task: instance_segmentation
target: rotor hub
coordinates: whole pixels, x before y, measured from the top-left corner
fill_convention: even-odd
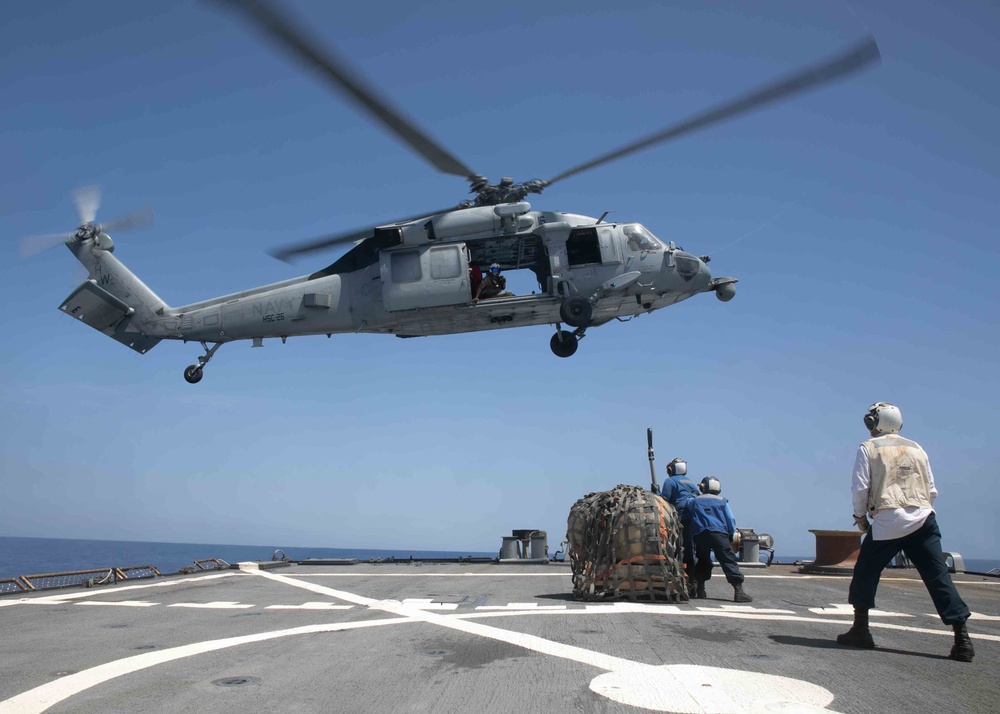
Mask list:
[[[79,226],[74,235],[74,239],[79,243],[83,243],[89,240],[95,240],[100,232],[100,227],[93,222],[85,222]]]
[[[513,203],[521,201],[530,193],[541,193],[548,182],[538,179],[515,184],[512,178],[505,177],[497,184],[491,184],[483,175],[470,176],[470,192],[477,195],[472,205],[479,206],[490,206],[507,203]]]

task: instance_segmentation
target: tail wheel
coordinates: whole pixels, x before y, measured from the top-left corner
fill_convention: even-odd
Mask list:
[[[571,356],[577,351],[578,345],[578,339],[574,334],[568,331],[560,330],[553,335],[550,341],[550,348],[555,355],[562,358],[566,358]]]
[[[584,327],[590,324],[592,313],[592,306],[586,298],[576,295],[565,300],[560,307],[560,316],[562,321],[571,326],[576,327]]]
[[[189,365],[184,371],[184,377],[187,382],[191,384],[195,384],[202,380],[203,374],[203,370],[201,366],[195,365]]]

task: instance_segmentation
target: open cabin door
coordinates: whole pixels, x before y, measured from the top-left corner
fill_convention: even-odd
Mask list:
[[[380,266],[384,306],[389,311],[394,311],[468,303],[471,299],[468,252],[464,242],[385,251],[380,253]]]
[[[621,262],[614,237],[614,227],[609,225],[600,225],[574,228],[570,233],[566,243],[568,263],[571,267],[586,265],[607,265]]]

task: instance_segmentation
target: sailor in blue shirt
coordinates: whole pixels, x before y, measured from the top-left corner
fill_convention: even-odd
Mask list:
[[[694,570],[697,584],[695,598],[706,598],[704,583],[710,579],[713,566],[711,556],[713,552],[722,569],[727,581],[734,587],[734,602],[751,602],[752,598],[742,588],[744,577],[739,568],[731,543],[737,532],[735,520],[727,500],[721,496],[721,484],[718,479],[710,476],[701,480],[700,495],[688,502],[686,508],[690,515],[695,547],[696,564]]]
[[[694,500],[700,493],[698,485],[687,477],[687,464],[683,459],[675,458],[666,467],[668,478],[663,484],[659,494],[662,498],[675,507],[681,519],[683,544],[683,561],[688,580],[689,597],[695,597],[696,593],[694,574],[695,562],[695,553],[690,515],[686,507],[690,501]]]

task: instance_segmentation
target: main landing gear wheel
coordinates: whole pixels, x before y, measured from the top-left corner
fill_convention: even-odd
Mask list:
[[[212,358],[217,350],[224,343],[220,342],[215,343],[210,349],[206,341],[201,341],[201,344],[206,353],[202,356],[198,357],[198,365],[189,365],[184,371],[184,378],[188,383],[193,384],[200,382],[203,376],[203,369]]]
[[[590,324],[592,313],[592,306],[586,298],[576,295],[565,300],[560,307],[560,316],[563,322],[574,327],[584,327]]]
[[[571,356],[577,351],[578,345],[578,339],[574,333],[568,331],[558,330],[552,337],[550,341],[550,348],[555,355],[562,358],[566,358]]]

